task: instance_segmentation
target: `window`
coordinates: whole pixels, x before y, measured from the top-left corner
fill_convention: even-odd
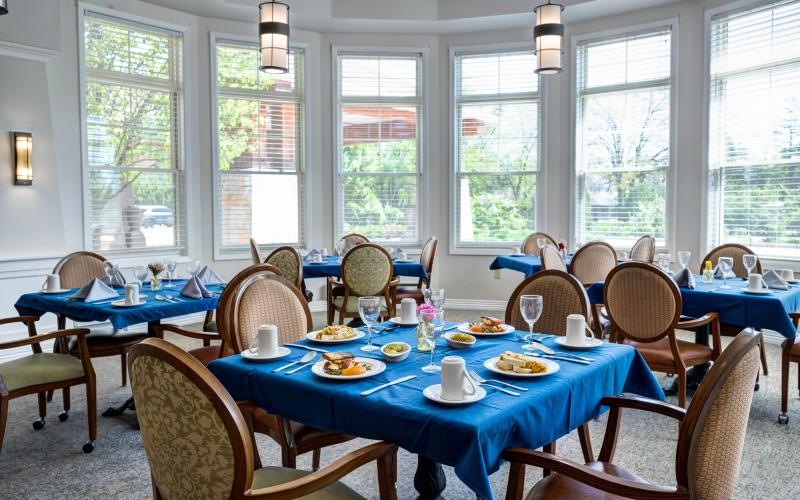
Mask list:
[[[304,115],[303,50],[294,48],[290,50],[289,72],[285,74],[269,74],[259,70],[258,44],[220,40],[215,45],[216,128],[217,132],[215,189],[216,207],[216,248],[219,253],[236,254],[246,250],[250,238],[269,246],[287,245],[302,246],[304,238],[303,222],[304,212]]]
[[[531,48],[495,53],[472,53],[455,51],[453,56],[455,133],[455,181],[454,234],[456,246],[463,247],[494,246],[521,241],[536,228],[537,177],[540,166],[540,108],[539,77],[535,74],[536,60]]]
[[[648,234],[654,237],[658,246],[665,246],[667,237],[668,182],[671,159],[671,30],[667,28],[606,39],[580,41],[577,46],[576,77],[577,90],[575,154],[576,168],[576,187],[575,238],[577,242],[604,240],[614,245],[629,246],[642,235]]]
[[[336,102],[338,149],[337,216],[339,234],[355,232],[377,241],[411,245],[420,243],[419,224],[419,187],[421,176],[420,145],[419,134],[422,109],[421,86],[421,54],[390,53],[384,54],[338,52],[337,57],[337,87]]]
[[[84,15],[83,53],[85,138],[85,161],[87,172],[87,247],[105,254],[139,253],[143,251],[185,251],[186,239],[182,125],[182,33],[175,32],[86,11]]]
[[[711,18],[710,47],[709,152],[708,240],[711,245],[732,242],[745,244],[762,257],[800,259],[800,93],[800,44],[797,36],[800,31],[800,1],[783,1],[749,10],[717,15]]]

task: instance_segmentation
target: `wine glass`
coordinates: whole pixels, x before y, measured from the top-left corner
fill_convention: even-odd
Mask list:
[[[742,256],[743,260],[743,264],[747,271],[748,278],[752,271],[756,267],[757,261],[757,256],[752,254],[746,254]]]
[[[434,364],[434,356],[436,341],[441,335],[445,325],[444,318],[444,311],[438,310],[433,319],[433,327],[429,330],[424,330],[423,338],[430,347],[430,363],[422,368],[421,370],[428,373],[436,373],[441,371],[441,366]]]
[[[547,242],[548,241],[544,238],[537,238],[537,245],[539,249],[540,250],[541,250],[546,246]]]
[[[539,295],[522,295],[520,298],[520,311],[523,318],[529,326],[528,344],[522,346],[522,349],[533,350],[537,348],[533,345],[533,326],[540,317],[543,310],[543,298]]]
[[[723,276],[723,284],[720,288],[726,289],[731,287],[727,283],[727,275],[731,272],[733,265],[733,258],[729,257],[720,257],[718,260],[718,264]]]
[[[104,271],[105,276],[107,280],[107,284],[110,286],[113,286],[113,281],[114,269],[113,265],[109,262],[107,261],[103,263]]]
[[[148,276],[149,272],[146,266],[142,265],[138,265],[134,267],[134,275],[141,284],[145,284],[144,283]]]
[[[669,273],[671,272],[670,266],[671,266],[671,254],[659,254],[657,258],[658,265],[664,272]]]
[[[334,246],[335,248],[336,255],[341,256],[339,257],[343,256],[343,252],[345,244],[345,240],[340,239],[336,241]]]
[[[368,344],[360,348],[363,351],[374,351],[380,348],[371,344],[372,326],[380,315],[380,297],[368,296],[365,297],[359,297],[358,302],[360,318],[367,327],[368,331]]]
[[[171,281],[174,276],[174,272],[177,266],[177,259],[170,259],[166,264],[168,275],[167,286],[166,284],[165,288],[173,288]]]
[[[680,251],[679,250],[678,255],[679,262],[682,267],[682,269],[686,269],[687,268],[691,258],[691,252],[689,251]]]
[[[190,275],[191,276],[195,275],[198,271],[201,265],[199,260],[194,260],[196,261],[191,261],[187,263],[187,271]]]
[[[442,310],[445,302],[445,293],[444,289],[430,289],[430,304],[438,310]]]
[[[627,251],[621,250],[617,252],[617,260],[623,262],[627,261],[628,257],[628,255]]]

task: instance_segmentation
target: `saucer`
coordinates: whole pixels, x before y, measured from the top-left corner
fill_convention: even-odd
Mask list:
[[[770,290],[751,290],[745,287],[742,291],[745,293],[749,294],[758,295],[767,295],[772,293],[772,291]]]
[[[408,323],[402,322],[401,318],[402,317],[398,316],[390,319],[388,321],[396,325],[403,326],[415,326],[419,323],[416,320],[413,322]]]
[[[523,253],[517,254],[512,254],[514,253],[508,255],[511,257],[524,257],[527,255]]]
[[[137,307],[142,305],[146,305],[147,302],[142,300],[139,303],[135,304],[128,304],[123,300],[119,300],[111,303],[110,305],[114,307],[126,308]]]
[[[262,357],[257,354],[251,353],[249,349],[245,349],[240,353],[243,358],[250,361],[261,362],[265,362],[281,358],[286,356],[291,353],[290,349],[279,345],[277,353],[270,356],[266,356]]]
[[[446,400],[441,398],[441,384],[435,384],[425,388],[423,391],[423,395],[428,399],[432,401],[440,404],[456,406],[459,405],[469,404],[482,400],[486,395],[486,390],[481,387],[476,385],[475,389],[476,391],[474,395],[469,395],[465,394],[464,400]]]
[[[582,345],[574,345],[568,343],[566,337],[555,337],[554,341],[562,347],[567,349],[580,350],[585,350],[592,349],[603,344],[602,340],[587,337]]]
[[[408,258],[406,259],[396,259],[394,260],[398,263],[409,263],[416,262],[412,259]]]
[[[39,293],[44,294],[60,294],[65,293],[71,291],[71,289],[62,289],[50,291],[46,290],[42,289],[44,290],[39,290],[38,294]]]
[[[314,265],[322,265],[328,263],[326,262],[328,261],[324,260],[320,262],[313,261],[309,261],[308,263]]]

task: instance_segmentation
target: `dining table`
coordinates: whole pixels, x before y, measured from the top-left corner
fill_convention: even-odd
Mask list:
[[[303,258],[303,276],[305,279],[310,278],[341,277],[341,266],[342,258],[338,256],[325,256],[322,262],[316,263]],[[428,275],[423,265],[419,261],[411,260],[412,259],[401,261],[394,259],[393,262],[394,275],[420,278],[427,279]]]
[[[440,338],[434,353],[437,363],[444,356],[458,355],[464,359],[467,367],[486,379],[496,379],[519,386],[518,397],[489,386],[509,388],[495,383],[481,386],[487,391],[484,398],[469,404],[444,405],[428,400],[422,392],[426,387],[440,383],[441,375],[420,370],[431,361],[430,353],[417,350],[416,327],[393,327],[386,323],[376,326],[373,343],[405,342],[412,346],[408,358],[400,362],[386,363],[386,370],[368,378],[333,380],[314,374],[309,366],[290,374],[288,370],[275,372],[275,368],[300,359],[308,350],[291,346],[288,356],[267,362],[254,362],[235,355],[213,361],[208,367],[235,399],[251,401],[268,412],[325,430],[394,443],[419,456],[414,485],[421,498],[437,498],[446,486],[441,464],[452,466],[457,476],[482,499],[494,498],[489,476],[502,466],[501,452],[508,447],[536,448],[551,443],[607,410],[600,403],[601,397],[630,393],[663,400],[663,391],[643,359],[633,347],[615,344],[604,344],[579,354],[590,360],[586,365],[568,361],[556,361],[558,369],[538,377],[515,377],[490,371],[483,363],[507,351],[521,352],[523,331],[488,337],[479,337],[469,349],[452,349]],[[362,338],[331,346],[303,339],[295,344],[335,351],[349,351],[359,357],[381,359],[381,351],[361,352],[366,339]],[[412,374],[411,379],[364,396],[361,392]],[[566,356],[572,355],[554,342],[554,336],[536,336],[545,345]],[[456,325],[448,323],[445,331]]]
[[[496,256],[490,264],[489,269],[492,270],[507,269],[523,273],[526,278],[542,270],[541,260],[540,255],[514,254]],[[565,263],[569,269],[572,255],[567,255],[565,259]]]

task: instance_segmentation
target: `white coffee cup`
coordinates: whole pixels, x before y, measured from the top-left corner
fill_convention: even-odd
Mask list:
[[[140,289],[138,283],[127,283],[124,288],[125,292],[125,305],[136,305],[140,303]]]
[[[521,255],[522,253],[521,248],[519,247],[514,247],[512,250],[512,255]]]
[[[587,334],[591,339],[592,335],[591,332],[587,326],[586,321],[584,316],[579,314],[571,314],[567,316],[566,323],[566,339],[568,344],[576,346],[582,346],[586,344]]]
[[[780,272],[781,278],[787,281],[794,280],[794,271],[790,269],[782,269]]]
[[[322,248],[320,252],[320,254],[324,257],[326,257],[328,254],[328,249],[326,248]]]
[[[398,253],[398,255],[397,259],[400,261],[404,261],[408,260],[408,256],[407,255],[404,251],[400,250]]]
[[[61,290],[60,281],[60,275],[56,274],[48,274],[46,280],[46,290],[49,292],[53,292]]]
[[[278,353],[278,329],[276,325],[272,324],[266,324],[260,326],[257,333],[255,341],[258,356],[263,357],[272,356]]]
[[[452,401],[460,401],[464,399],[466,395],[474,395],[476,392],[476,387],[474,383],[467,373],[465,361],[462,357],[456,356],[445,356],[441,362],[441,399]]]
[[[401,302],[401,312],[400,321],[405,324],[416,324],[417,321],[416,316],[416,303],[415,299],[411,298],[404,298]]]
[[[315,263],[321,263],[325,261],[324,256],[320,253],[315,255],[314,260]]]
[[[767,285],[763,279],[762,275],[757,273],[753,273],[748,276],[748,291],[755,292],[760,292],[768,289]]]

